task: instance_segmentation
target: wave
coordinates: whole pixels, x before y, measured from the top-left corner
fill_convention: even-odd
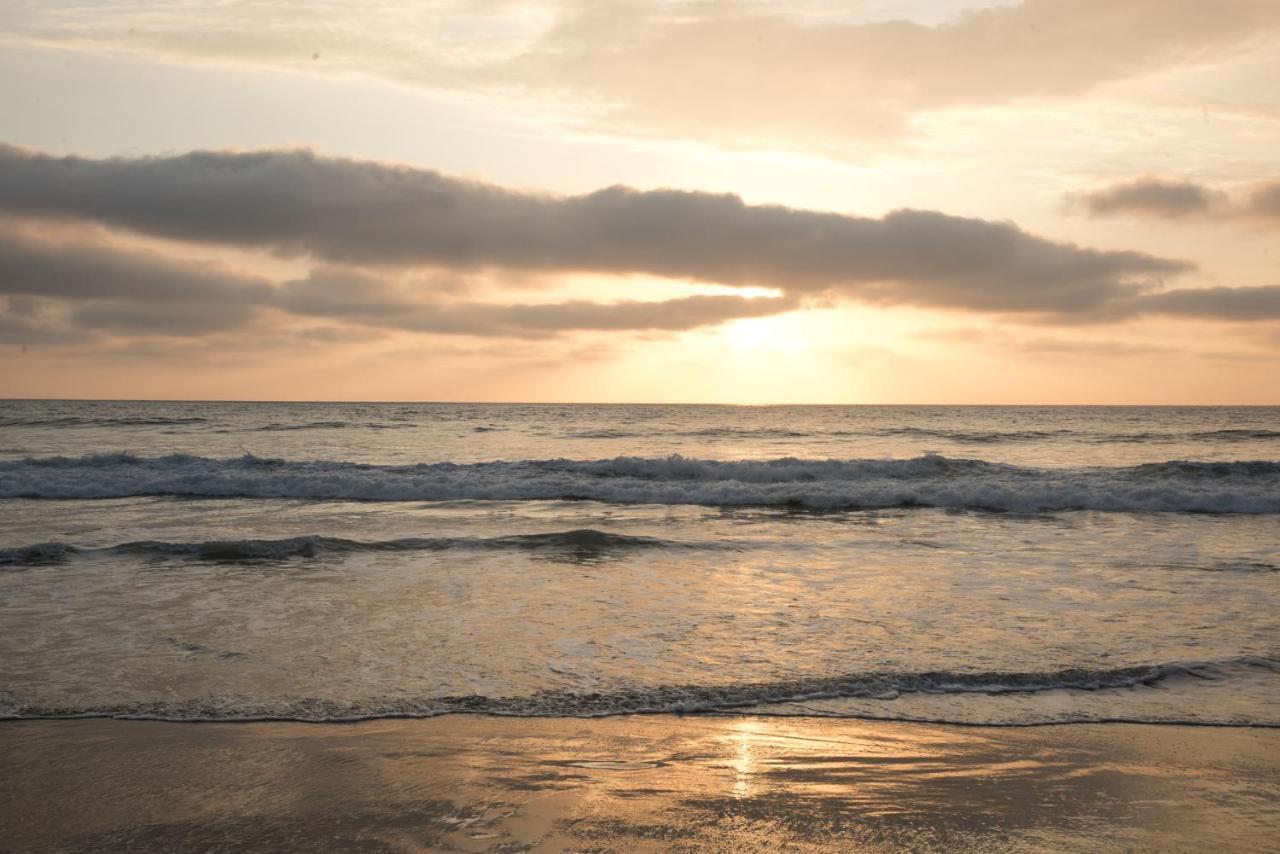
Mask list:
[[[858,432],[836,433],[828,435],[853,435],[920,438],[945,440],[965,444],[1035,442],[1059,440],[1078,441],[1093,444],[1127,443],[1244,442],[1280,439],[1280,430],[1239,428],[1184,432],[1160,432],[1154,431],[1093,433],[1068,429],[993,431],[973,431],[923,428],[907,426]]]
[[[37,418],[0,417],[0,427],[106,427],[129,426],[162,426],[191,425],[209,423],[209,419],[195,416],[190,417],[132,416],[111,417],[101,416],[53,416]]]
[[[618,439],[669,436],[685,438],[769,439],[784,438],[814,438],[826,436],[846,436],[859,434],[845,431],[802,431],[774,428],[756,428],[713,427],[691,430],[670,431],[666,430],[636,431],[613,429],[574,431],[565,434],[565,438],[592,439]]]
[[[63,563],[73,556],[82,552],[81,548],[69,544],[53,542],[19,547],[0,549],[0,567],[28,567],[52,565]]]
[[[1126,443],[1162,443],[1207,442],[1223,443],[1261,441],[1280,439],[1280,431],[1266,429],[1233,428],[1202,431],[1180,432],[1167,432],[1145,431],[1121,433],[1079,434],[1083,440],[1097,444]]]
[[[1039,469],[929,454],[909,459],[716,461],[681,457],[503,461],[468,464],[380,465],[338,461],[294,461],[256,457],[214,458],[180,455],[147,458],[124,452],[73,457],[48,457],[0,461],[0,498],[91,499],[142,496],[388,501],[486,500],[596,500],[605,502],[729,506],[773,506],[815,510],[896,507],[962,508],[1029,513],[1074,510],[1265,514],[1280,513],[1280,461],[1197,462],[1177,461],[1111,468]]]
[[[843,431],[798,431],[789,429],[773,428],[738,428],[720,427],[676,432],[670,435],[693,438],[711,438],[716,437],[746,439],[751,438],[804,438],[812,436],[833,435],[854,435]]]
[[[334,421],[297,422],[274,422],[252,427],[242,428],[240,432],[266,432],[293,431],[317,429],[342,429],[356,427],[374,427],[374,424],[362,425],[346,421]]]
[[[918,425],[878,426],[871,424],[817,427],[808,431],[791,427],[754,427],[728,424],[686,429],[661,428],[642,429],[631,424],[566,432],[564,438],[614,440],[667,437],[682,439],[770,440],[807,439],[834,441],[849,438],[895,438],[943,441],[961,445],[989,445],[1064,441],[1088,444],[1152,444],[1274,442],[1280,439],[1280,430],[1263,427],[1232,427],[1206,430],[1132,431],[1095,432],[1069,428],[983,429],[956,429]],[[36,428],[133,427],[205,427],[219,433],[266,433],[317,430],[381,430],[425,426],[418,413],[410,417],[388,415],[351,419],[311,420],[274,420],[267,423],[235,425],[202,416],[174,416],[127,414],[113,415],[48,415],[29,417],[16,415],[0,417],[0,427]],[[484,424],[472,427],[473,432],[482,433],[504,428]]]
[[[613,429],[574,431],[565,434],[565,438],[594,439],[613,439],[634,438],[644,436],[649,434]]]
[[[220,433],[292,432],[310,430],[341,429],[365,429],[372,430],[401,429],[420,425],[407,423],[367,422],[357,422],[337,420],[321,420],[323,421],[272,422],[265,424],[251,426],[219,429],[214,431]]]
[[[971,431],[906,427],[897,427],[850,434],[884,437],[901,437],[939,439],[968,444],[981,444],[1011,442],[1026,442],[1043,441],[1072,435],[1072,431],[1063,429],[1059,430],[981,431]]]
[[[1209,567],[1197,567],[1205,571],[1231,573],[1261,573],[1280,572],[1280,565],[1263,561],[1251,560],[1238,560],[1234,561],[1227,561],[1215,564]]]
[[[61,564],[77,556],[110,555],[127,555],[186,558],[219,562],[279,560],[358,552],[397,552],[463,550],[546,550],[582,556],[646,549],[736,548],[733,544],[691,542],[605,532],[591,528],[556,532],[514,535],[489,538],[461,537],[412,537],[369,541],[314,535],[277,539],[246,539],[193,542],[139,541],[95,548],[56,542],[0,549],[0,567],[20,568]]]
[[[1178,679],[1222,680],[1241,670],[1280,672],[1280,659],[1264,656],[1244,656],[1219,662],[1175,662],[1102,669],[1073,668],[1040,672],[873,672],[787,680],[716,685],[689,684],[626,688],[596,692],[546,691],[511,698],[476,695],[411,698],[378,698],[355,702],[320,699],[255,700],[237,697],[64,707],[10,700],[0,707],[0,718],[62,718],[99,717],[185,721],[289,720],[316,722],[340,722],[389,717],[425,717],[463,713],[534,717],[595,717],[632,714],[743,712],[757,707],[842,698],[889,701],[916,694],[1034,694],[1052,691],[1101,691],[1151,686]]]
[[[1069,430],[995,432],[967,431],[906,427],[867,429],[849,429],[801,431],[781,428],[752,428],[721,426],[689,430],[669,431],[661,430],[640,432],[615,429],[577,431],[566,434],[566,438],[617,439],[663,436],[686,438],[765,439],[870,437],[903,437],[937,439],[976,444],[1044,440],[1072,434]]]
[[[1166,432],[1092,433],[1068,429],[987,431],[932,428],[909,426],[876,428],[797,431],[793,429],[769,428],[747,428],[723,426],[691,430],[669,431],[665,430],[639,431],[620,429],[605,429],[569,432],[564,437],[582,439],[620,439],[668,436],[683,438],[734,439],[773,439],[806,438],[816,439],[865,438],[901,438],[934,440],[973,445],[1048,442],[1059,440],[1098,444],[1123,443],[1244,442],[1280,439],[1280,431],[1265,429],[1228,429],[1188,432]]]

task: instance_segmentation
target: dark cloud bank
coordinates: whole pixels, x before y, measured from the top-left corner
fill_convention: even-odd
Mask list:
[[[1128,251],[1099,251],[1037,237],[1011,224],[905,209],[875,219],[744,202],[735,195],[613,187],[576,197],[524,193],[427,171],[317,156],[304,150],[99,160],[54,157],[0,146],[0,210],[32,227],[0,238],[0,294],[71,302],[70,324],[83,329],[190,334],[237,328],[275,313],[434,333],[542,336],[565,330],[677,330],[784,311],[815,298],[1022,314],[1035,319],[1088,322],[1152,313],[1237,320],[1280,316],[1275,288],[1158,290],[1164,279],[1191,269],[1189,263]],[[429,276],[407,284],[403,277],[426,270],[635,273],[726,285],[776,287],[781,297],[697,296],[656,302],[497,304],[441,300]],[[280,283],[152,254],[85,243],[50,242],[28,233],[47,220],[69,220],[184,242],[263,250],[312,259],[318,266],[303,280]]]

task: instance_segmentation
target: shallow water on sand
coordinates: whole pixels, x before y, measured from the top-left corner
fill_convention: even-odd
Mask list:
[[[515,719],[456,716],[428,721],[374,721],[344,727],[286,724],[200,725],[107,721],[12,722],[0,728],[0,774],[23,785],[0,788],[0,837],[17,850],[158,852],[225,850],[318,851],[848,851],[1265,851],[1280,832],[1280,733],[1271,730],[1101,725],[1003,729],[794,718],[651,716],[609,720]]]

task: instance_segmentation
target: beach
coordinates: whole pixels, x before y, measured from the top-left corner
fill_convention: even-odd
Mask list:
[[[0,406],[5,452],[0,454],[0,776],[0,851],[36,851],[1263,851],[1280,835],[1280,410],[1267,408],[947,407],[760,407],[427,404],[287,404],[10,401]]]
[[[0,854],[250,852],[1156,852],[1280,854],[1280,89],[1280,0],[496,1],[0,2],[0,705]]]
[[[422,720],[379,720],[355,724],[251,723],[176,723],[106,720],[4,722],[0,734],[0,849],[13,852],[115,850],[146,851],[760,851],[857,850],[880,851],[1264,851],[1280,836],[1280,733],[1274,729],[1100,724],[997,728],[796,717],[655,715],[584,719],[451,716]]]

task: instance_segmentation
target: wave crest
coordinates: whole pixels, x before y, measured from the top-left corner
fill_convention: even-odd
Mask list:
[[[1197,462],[1180,460],[1116,468],[1040,469],[929,454],[911,459],[807,460],[788,457],[769,460],[721,461],[681,457],[502,461],[468,464],[377,465],[338,461],[296,461],[255,457],[211,458],[182,455],[149,458],[121,452],[73,457],[49,457],[0,462],[0,498],[77,499],[164,495],[174,496],[386,501],[485,500],[593,500],[622,503],[780,506],[823,510],[887,507],[938,507],[1020,512],[1076,510],[1280,514],[1280,461]]]
[[[216,458],[179,455],[146,458],[121,452],[77,457],[42,457],[0,462],[0,498],[122,498],[137,495],[179,495],[202,498],[295,498],[343,501],[521,501],[528,499],[589,499],[603,502],[812,508],[816,510],[875,507],[938,507],[1020,512],[1079,510],[1234,513],[1280,513],[1280,461],[1196,462],[1179,460],[1108,469],[1026,469],[994,462],[929,455],[901,460],[796,460],[721,461],[684,457],[615,457],[610,460],[541,460],[395,465],[326,461],[293,461],[259,457]]]
[[[1151,686],[1173,679],[1223,679],[1239,669],[1280,673],[1280,659],[1264,656],[1244,656],[1219,662],[1174,662],[1101,669],[1073,668],[1040,672],[877,672],[765,682],[718,685],[664,685],[592,692],[546,691],[519,697],[493,697],[476,695],[411,698],[377,698],[354,703],[314,698],[261,701],[232,697],[75,707],[53,707],[13,700],[0,709],[0,718],[52,718],[97,717],[191,721],[215,721],[279,719],[318,722],[332,722],[393,717],[423,717],[464,713],[535,717],[594,717],[629,714],[734,712],[765,706],[842,698],[890,701],[909,694],[1031,694],[1052,691],[1100,691]]]
[[[734,544],[690,542],[606,532],[593,529],[572,530],[486,538],[466,537],[411,537],[369,541],[314,535],[275,539],[246,539],[191,542],[136,541],[96,549],[56,542],[0,549],[0,567],[20,568],[62,564],[79,555],[133,555],[147,557],[170,557],[221,562],[281,560],[358,552],[396,552],[460,550],[544,550],[571,554],[580,557],[644,549],[735,548]]]

